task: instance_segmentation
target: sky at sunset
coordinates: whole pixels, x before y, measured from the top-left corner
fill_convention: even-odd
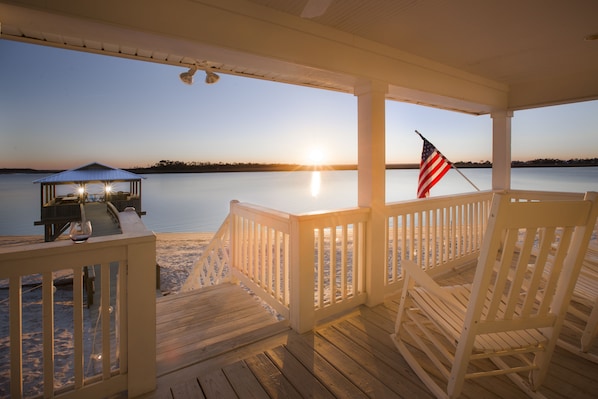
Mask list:
[[[0,39],[0,168],[67,169],[94,162],[122,168],[153,165],[161,160],[189,162],[241,162],[309,164],[316,160],[328,164],[357,163],[357,98],[352,95],[226,75],[213,85],[203,84],[203,72],[196,73],[196,82],[191,86],[183,84],[178,77],[183,68],[28,44]],[[491,117],[473,116],[409,104],[387,101],[386,163],[419,163],[421,140],[413,131],[420,131],[451,161],[491,161]],[[598,158],[598,100],[582,103],[515,112],[512,122],[513,160],[591,158]]]

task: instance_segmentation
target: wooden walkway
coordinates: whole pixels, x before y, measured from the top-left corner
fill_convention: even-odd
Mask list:
[[[354,312],[326,325],[321,326],[311,333],[300,335],[288,329],[284,323],[278,322],[258,304],[256,300],[236,286],[225,285],[198,292],[167,297],[158,301],[158,364],[159,374],[157,390],[143,398],[365,398],[432,398],[431,394],[411,370],[395,348],[389,336],[393,330],[398,300],[389,301],[373,308],[361,307]],[[598,398],[598,365],[575,356],[557,347],[547,380],[540,391],[548,398]],[[466,384],[463,398],[523,398],[527,396],[503,376]]]
[[[92,236],[96,237],[117,234],[121,234],[121,229],[107,211],[107,204],[98,202],[99,203],[86,203],[84,207],[85,209],[86,218],[92,222]]]

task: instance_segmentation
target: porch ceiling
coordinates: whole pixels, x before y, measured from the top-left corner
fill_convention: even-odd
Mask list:
[[[0,0],[0,30],[3,38],[187,67],[194,63],[226,73],[353,93],[366,81],[388,83],[388,98],[479,114],[498,109],[518,109],[573,102],[598,98],[598,40],[585,40],[589,35],[598,35],[598,2],[591,0],[511,0],[491,1],[465,0],[181,0],[110,0],[82,3],[77,0],[65,0],[58,2]],[[315,10],[321,5],[321,15],[301,16],[313,6]]]

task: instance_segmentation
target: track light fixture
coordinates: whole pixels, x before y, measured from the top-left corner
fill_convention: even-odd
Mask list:
[[[190,86],[193,82],[193,76],[197,70],[198,69],[194,66],[190,68],[188,72],[184,72],[179,75],[182,82]]]
[[[193,85],[193,75],[197,72],[198,68],[195,64],[186,72],[184,72],[179,75],[182,82],[188,85]],[[205,84],[213,84],[219,81],[220,77],[215,73],[209,70],[205,70],[206,75],[205,80]]]
[[[220,77],[215,73],[210,71],[206,71],[206,75],[205,82],[207,84],[212,84],[217,83]]]

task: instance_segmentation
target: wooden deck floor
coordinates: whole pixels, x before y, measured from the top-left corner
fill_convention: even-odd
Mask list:
[[[398,301],[391,301],[372,308],[362,307],[354,312],[326,325],[321,326],[311,333],[300,335],[288,329],[285,324],[277,321],[238,286],[226,285],[201,292],[167,297],[158,303],[158,364],[159,374],[157,390],[143,398],[302,398],[306,397],[327,398],[432,398],[431,394],[414,374],[395,348],[389,336],[393,329]],[[598,394],[598,365],[557,348],[547,379],[541,391],[547,398],[596,398]],[[527,397],[504,376],[465,384],[464,398],[520,398]]]

